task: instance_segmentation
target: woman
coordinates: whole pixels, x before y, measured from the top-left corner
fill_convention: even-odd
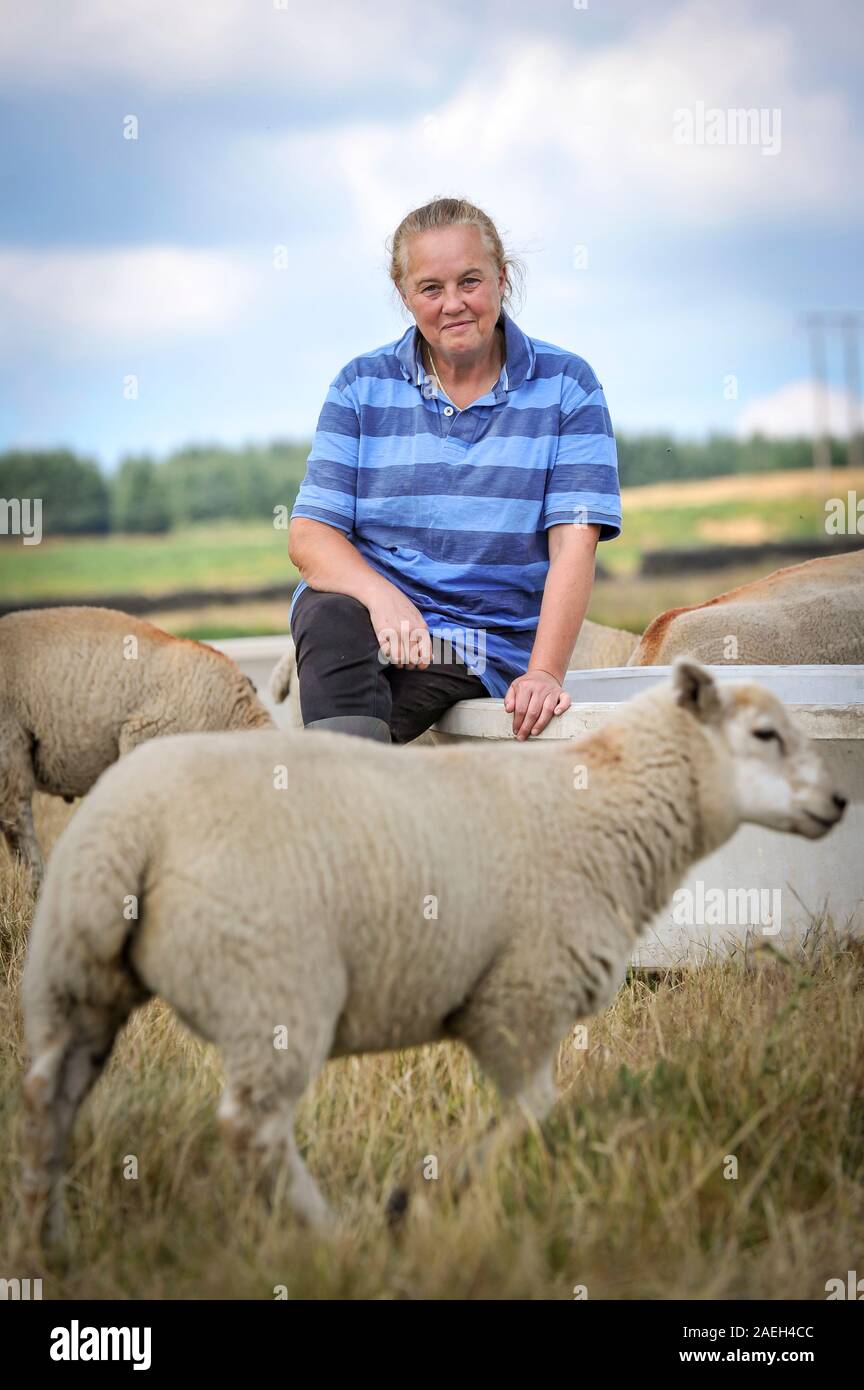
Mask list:
[[[603,391],[587,362],[573,353],[525,335],[507,312],[516,262],[506,254],[495,226],[484,212],[462,199],[437,199],[405,217],[392,237],[390,275],[415,322],[400,339],[352,359],[330,385],[291,520],[288,551],[301,576],[290,614],[304,724],[405,743],[417,737],[459,699],[503,697],[518,740],[538,733],[571,703],[561,684],[590,599],[597,540],[617,537],[621,524],[616,449]]]

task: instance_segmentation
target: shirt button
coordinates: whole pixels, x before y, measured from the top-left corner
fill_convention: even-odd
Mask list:
[[[446,406],[443,412],[445,416],[451,416],[454,412],[453,406]]]

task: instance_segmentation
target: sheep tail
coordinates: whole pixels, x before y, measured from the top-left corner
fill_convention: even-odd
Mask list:
[[[138,978],[130,961],[130,951],[143,911],[149,856],[146,826],[119,825],[117,810],[84,801],[53,847],[34,916],[22,993],[47,998],[75,1000],[124,1012],[151,994]]]
[[[293,645],[279,660],[271,673],[269,688],[271,697],[274,703],[279,704],[285,700],[289,692],[296,670],[295,653]]]

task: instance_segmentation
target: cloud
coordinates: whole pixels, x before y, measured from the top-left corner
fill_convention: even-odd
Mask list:
[[[101,251],[62,250],[36,251],[0,249],[0,349],[17,354],[28,340],[39,342],[46,353],[73,359],[111,343],[124,346],[224,330],[248,303],[255,288],[255,271],[239,257],[213,252],[189,251],[175,246]]]
[[[697,0],[659,7],[624,6],[616,33],[593,21],[591,9],[549,16],[533,11],[531,24],[506,0],[489,10],[439,2],[427,30],[420,12],[395,0],[378,0],[372,16],[353,0],[328,0],[313,7],[289,0],[278,9],[273,0],[218,0],[184,5],[168,0],[130,6],[111,0],[70,0],[61,12],[44,0],[4,5],[0,70],[7,93],[33,86],[91,91],[100,83],[129,85],[132,109],[151,92],[215,99],[220,92],[290,88],[292,98],[326,95],[328,120],[316,129],[274,136],[272,147],[302,161],[304,140],[315,139],[322,188],[338,172],[366,227],[381,227],[436,188],[482,189],[487,200],[504,207],[517,197],[522,207],[585,213],[615,226],[622,214],[636,227],[668,222],[707,226],[733,222],[745,210],[774,221],[793,211],[829,219],[860,203],[861,144],[847,94],[832,78],[838,57],[821,15],[793,0],[781,10],[735,1]],[[758,144],[675,144],[675,112],[701,109],[709,111],[758,110],[780,152],[767,158]],[[353,93],[375,94],[403,92],[396,119],[331,124]]]
[[[148,0],[143,4],[125,4],[116,0],[67,0],[59,11],[54,0],[6,0],[2,8],[3,44],[0,53],[0,71],[14,87],[47,85],[66,89],[90,78],[133,84],[147,91],[189,93],[190,84],[206,84],[208,89],[241,86],[248,81],[283,84],[302,89],[323,84],[330,88],[366,88],[380,78],[424,86],[435,75],[427,57],[431,33],[425,33],[417,10],[393,0],[377,0],[372,11],[353,0],[330,0],[311,6],[296,0],[198,0]],[[434,15],[434,51],[444,53],[469,21],[445,8]]]
[[[385,240],[408,210],[436,194],[463,194],[487,209],[530,269],[525,331],[585,354],[605,382],[616,427],[727,428],[775,398],[730,403],[722,393],[727,372],[761,392],[798,373],[797,321],[803,307],[855,303],[857,266],[851,244],[861,198],[861,145],[854,72],[864,30],[846,0],[834,0],[831,25],[811,0],[704,0],[526,7],[523,0],[438,0],[428,13],[388,0],[371,7],[339,0],[276,9],[271,0],[125,5],[112,0],[1,1],[0,81],[7,107],[16,114],[15,169],[24,171],[12,245],[0,246],[0,358],[33,383],[35,428],[42,428],[49,389],[66,392],[57,411],[91,413],[80,427],[102,437],[104,410],[89,405],[104,362],[77,374],[75,364],[148,343],[165,392],[178,382],[178,428],[191,428],[192,376],[204,372],[199,420],[280,419],[311,429],[328,379],[352,356],[399,335],[405,325],[387,278]],[[675,144],[675,110],[780,108],[781,152],[769,158],[756,146]],[[140,111],[149,159],[133,197],[99,135],[102,120]],[[56,103],[85,117],[67,144],[55,138]],[[288,247],[287,270],[273,277],[271,243]],[[805,402],[794,429],[811,428],[808,387],[798,382]],[[55,215],[75,183],[78,217]],[[48,252],[24,249],[28,233],[36,243],[69,237]],[[588,269],[574,264],[578,245],[588,248]],[[782,403],[771,430],[783,426],[791,407]],[[57,359],[69,372],[41,370]],[[89,237],[103,249],[81,252]]]
[[[591,234],[630,242],[687,227],[713,232],[755,215],[765,224],[783,224],[792,215],[824,225],[843,218],[861,202],[861,181],[850,176],[864,154],[846,95],[802,72],[798,38],[779,21],[734,7],[699,2],[672,11],[606,43],[592,47],[563,42],[545,34],[492,37],[469,72],[444,99],[397,121],[351,121],[318,129],[311,138],[301,131],[249,137],[242,154],[268,178],[285,178],[285,197],[292,190],[288,172],[301,168],[308,191],[326,197],[335,187],[347,194],[361,234],[381,240],[411,207],[438,193],[466,194],[492,210],[516,208],[524,225],[542,213],[544,233],[577,242]],[[676,111],[722,112],[727,144],[676,144]],[[754,109],[761,113],[762,143],[737,143],[734,112]],[[777,149],[770,157],[762,153],[763,144]]]
[[[756,433],[779,439],[812,435],[814,430],[814,397],[815,383],[809,379],[786,384],[774,392],[750,402],[740,413],[736,426],[738,438],[744,438]],[[834,437],[847,437],[849,430],[849,409],[850,397],[846,390],[828,386],[823,388],[829,431]],[[859,430],[864,419],[864,400],[857,398],[857,418]]]

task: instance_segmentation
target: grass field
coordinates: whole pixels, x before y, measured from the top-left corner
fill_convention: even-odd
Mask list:
[[[293,1298],[451,1299],[568,1299],[583,1285],[591,1299],[824,1299],[826,1281],[864,1268],[864,945],[836,939],[829,924],[817,923],[799,959],[768,950],[653,980],[628,978],[611,1009],[589,1023],[586,1049],[564,1040],[558,1059],[559,1104],[545,1126],[504,1147],[458,1202],[449,1187],[448,1152],[464,1135],[479,1134],[499,1109],[495,1092],[459,1046],[444,1046],[332,1062],[301,1105],[298,1132],[305,1159],[343,1221],[338,1235],[325,1241],[304,1232],[285,1211],[270,1212],[246,1186],[221,1145],[215,1115],[222,1080],[219,1055],[187,1033],[163,1004],[153,1002],[131,1020],[101,1081],[83,1109],[74,1138],[69,1192],[70,1240],[67,1258],[48,1265],[23,1232],[19,1183],[20,1083],[24,1061],[19,1002],[20,974],[33,905],[28,878],[0,848],[0,1277],[42,1277],[45,1298],[272,1298],[279,1285]],[[600,551],[616,577],[595,584],[589,616],[640,632],[655,613],[675,604],[697,602],[765,571],[750,569],[642,581],[633,572],[641,548],[817,533],[826,497],[864,484],[845,472],[826,483],[807,472],[656,486],[625,496],[625,539]],[[0,592],[17,597],[259,584],[293,578],[284,535],[267,526],[198,527],[166,537],[52,542],[30,548],[0,545]],[[287,602],[227,605],[151,616],[171,631],[208,636],[287,630]],[[441,1178],[428,1184],[399,1241],[386,1230],[382,1209],[391,1186],[427,1155],[441,1156]],[[46,850],[76,808],[36,796],[37,829]],[[130,1155],[138,1160],[138,1177],[124,1178]]]
[[[287,556],[287,533],[264,523],[225,523],[190,526],[159,536],[120,535],[103,537],[45,537],[38,547],[7,543],[0,547],[0,592],[11,597],[36,599],[46,596],[73,596],[121,591],[155,594],[188,588],[224,587],[241,589],[261,584],[289,582],[297,575]]]
[[[287,532],[264,523],[223,523],[189,527],[163,536],[124,536],[43,539],[41,545],[26,547],[16,541],[0,544],[0,594],[21,600],[130,591],[156,595],[178,589],[224,587],[241,589],[298,578],[287,556]],[[824,536],[825,499],[855,489],[864,497],[864,472],[843,470],[821,476],[808,470],[660,484],[624,490],[622,497],[624,524],[620,539],[600,546],[599,556],[612,575],[633,576],[644,548],[683,548],[700,544],[752,543],[791,537]]]
[[[825,1299],[825,1283],[864,1263],[864,948],[815,932],[798,961],[759,951],[743,963],[718,963],[656,981],[628,980],[609,1011],[589,1023],[586,1049],[563,1042],[557,1067],[561,1099],[543,1129],[500,1151],[457,1203],[448,1188],[445,1155],[457,1136],[479,1131],[498,1110],[495,1094],[459,1046],[442,1046],[331,1063],[301,1106],[298,1133],[303,1154],[343,1223],[334,1239],[317,1239],[249,1192],[222,1149],[215,1118],[221,1075],[218,1053],[187,1035],[163,1004],[152,1003],[132,1019],[105,1073],[82,1110],[74,1140],[69,1198],[70,1238],[66,1260],[48,1266],[22,1233],[18,1169],[19,1091],[23,1060],[17,985],[32,906],[28,880],[1,847],[0,860],[0,1271],[6,1277],[42,1277],[44,1298],[271,1298],[281,1284],[291,1298],[449,1299],[460,1298],[572,1299],[575,1285],[585,1286],[590,1299]],[[442,1155],[441,1176],[428,1184],[399,1241],[388,1234],[382,1215],[386,1193],[403,1172],[429,1154]],[[37,826],[46,848],[75,809],[37,797]],[[123,1178],[130,1154],[138,1159],[138,1179]]]

